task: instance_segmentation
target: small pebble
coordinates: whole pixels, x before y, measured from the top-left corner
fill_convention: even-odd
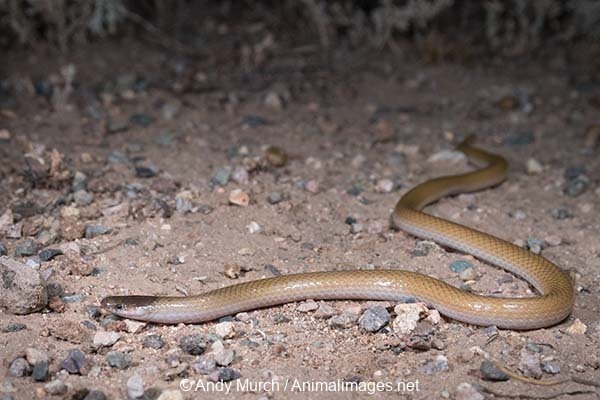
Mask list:
[[[306,181],[304,185],[304,189],[309,192],[314,194],[318,193],[320,189],[319,186],[320,186],[318,181],[313,179],[313,180]]]
[[[122,370],[127,369],[131,364],[131,357],[129,354],[118,351],[109,351],[106,355],[106,360],[109,366]]]
[[[236,279],[240,276],[241,272],[241,268],[238,264],[232,263],[230,264],[225,264],[224,267],[224,275],[231,279]]]
[[[567,181],[567,184],[564,190],[565,194],[566,194],[570,197],[577,197],[582,194],[586,191],[589,185],[589,178],[585,175],[580,175],[576,177]]]
[[[554,235],[549,235],[551,236],[547,236],[544,240],[545,243],[550,246],[558,246],[562,243],[562,239],[560,236]]]
[[[381,193],[389,193],[393,191],[394,187],[394,183],[392,180],[388,179],[380,179],[382,180],[378,180],[375,187],[375,191]]]
[[[86,356],[81,350],[77,349],[69,350],[67,357],[60,363],[60,368],[65,370],[71,374],[80,374],[82,369],[86,366],[87,362]]]
[[[184,400],[184,397],[181,391],[182,390],[174,389],[167,389],[162,391],[156,400]]]
[[[393,322],[393,329],[394,331],[403,335],[407,335],[415,330],[418,322],[428,314],[428,309],[424,303],[403,303],[395,306],[394,311],[397,315]]]
[[[564,208],[556,208],[551,211],[552,218],[559,220],[569,219],[574,217],[574,215],[571,211]]]
[[[16,246],[15,250],[15,254],[16,256],[25,257],[34,255],[37,251],[37,246],[35,242],[31,239],[27,239],[21,243]]]
[[[111,232],[111,228],[105,226],[100,224],[95,224],[97,225],[87,225],[85,228],[85,236],[87,239],[91,239],[101,235],[103,235]]]
[[[472,265],[469,261],[463,260],[454,260],[449,266],[449,267],[452,271],[457,273],[461,273],[470,268],[472,269]]]
[[[76,191],[73,195],[73,199],[78,206],[87,206],[93,203],[94,199],[94,194],[82,189]]]
[[[0,242],[0,256],[4,256],[8,255],[8,251],[6,245],[4,243]]]
[[[440,354],[433,359],[418,368],[418,371],[425,374],[430,375],[436,374],[441,372],[445,372],[449,370],[448,358]]]
[[[154,177],[157,175],[159,171],[158,167],[152,164],[149,164],[145,165],[139,165],[135,167],[135,172],[137,177],[142,178],[149,178]]]
[[[356,234],[362,232],[364,229],[364,225],[361,223],[356,222],[351,225],[350,230],[352,234]]]
[[[389,313],[385,307],[379,306],[368,307],[359,319],[359,324],[364,331],[373,332],[377,332],[382,328],[389,322],[391,318]]]
[[[231,368],[223,368],[210,374],[207,379],[214,382],[226,382],[238,379],[242,376],[240,373]]]
[[[240,189],[235,189],[230,192],[229,197],[229,202],[232,204],[244,207],[248,206],[250,201],[250,197],[249,197],[248,193],[247,193]]]
[[[49,248],[47,249],[41,250],[38,254],[38,256],[42,262],[46,262],[51,260],[55,257],[59,255],[62,255],[64,253],[59,249],[55,249]]]
[[[465,270],[461,272],[460,271],[459,278],[464,282],[466,282],[476,280],[478,276],[477,273],[474,268],[469,268]]]
[[[67,394],[68,388],[68,387],[62,380],[56,379],[44,385],[44,388],[47,393],[51,395],[57,395],[55,396]]]
[[[273,192],[271,193],[270,193],[267,199],[267,200],[269,204],[274,205],[280,203],[283,199],[284,198],[282,193],[278,192]]]
[[[219,352],[214,356],[216,364],[222,366],[226,366],[230,365],[233,361],[235,357],[235,353],[233,350],[229,349],[223,349],[223,350]]]
[[[454,400],[485,400],[486,398],[474,385],[466,382],[462,382],[457,386],[454,398]]]
[[[143,341],[143,347],[148,348],[156,349],[157,350],[162,348],[165,346],[165,342],[160,335],[156,334],[153,334],[146,336]]]
[[[459,151],[453,150],[442,150],[442,151],[435,153],[429,157],[427,161],[433,163],[441,162],[456,163],[462,162],[466,160],[465,154]]]
[[[527,218],[527,214],[522,210],[518,209],[509,213],[509,216],[513,218],[518,221],[523,220]]]
[[[587,329],[587,325],[582,322],[579,318],[576,318],[574,322],[566,329],[566,332],[570,334],[571,335],[583,335],[586,333]]]
[[[85,400],[107,400],[107,397],[105,393],[99,390],[92,390],[88,392],[88,394],[82,399]]]
[[[34,365],[41,362],[48,362],[49,358],[48,354],[44,351],[33,348],[30,347],[25,350],[25,355],[27,360],[29,364]]]
[[[535,254],[540,254],[542,250],[545,246],[545,244],[543,240],[535,238],[528,238],[526,242],[527,248],[532,252]]]
[[[261,230],[261,226],[256,222],[255,221],[251,221],[246,227],[249,233],[252,234],[259,232]]]
[[[221,322],[217,324],[214,326],[215,332],[218,336],[224,339],[229,339],[235,337],[235,325],[233,322],[227,321],[225,322]]]
[[[34,380],[39,382],[48,380],[49,374],[49,366],[48,361],[41,361],[33,365],[33,367],[32,376]]]
[[[537,379],[541,378],[542,374],[540,358],[540,353],[533,353],[529,351],[525,348],[522,348],[520,355],[519,370],[526,376],[532,378]]]
[[[229,167],[221,167],[223,168],[218,168],[213,174],[211,179],[211,183],[215,185],[221,186],[225,186],[229,181],[231,177],[232,171],[233,170]]]
[[[323,302],[320,302],[318,308],[314,314],[314,318],[319,318],[326,319],[331,317],[336,314],[336,310],[331,306],[327,303]]]
[[[200,334],[194,334],[188,335],[182,337],[179,342],[179,345],[184,352],[191,355],[198,355],[203,354],[207,347],[208,347],[209,341],[206,335]]]
[[[280,167],[285,166],[288,160],[288,156],[285,150],[281,148],[274,146],[270,146],[265,151],[265,156],[268,162],[272,165],[276,167]]]
[[[296,311],[304,313],[310,312],[315,310],[318,309],[318,304],[312,300],[308,300],[299,304],[296,308]]]
[[[543,167],[536,159],[530,158],[527,160],[526,167],[527,173],[530,175],[535,175],[539,174],[543,172]]]
[[[206,354],[208,355],[203,355],[197,358],[197,359],[192,365],[192,367],[196,373],[204,375],[210,374],[212,372],[216,369],[216,361],[213,354]]]
[[[121,334],[117,332],[107,331],[99,331],[95,333],[93,340],[93,345],[96,347],[109,347],[115,344],[120,338]]]
[[[231,177],[231,179],[235,182],[239,184],[248,184],[249,182],[249,176],[248,171],[244,168],[240,166],[237,166],[233,171]]]
[[[328,324],[330,328],[337,329],[346,329],[356,324],[358,317],[354,314],[344,312],[342,314],[336,315],[332,317],[328,320]]]
[[[144,381],[139,375],[135,374],[128,379],[126,384],[128,397],[131,399],[136,399],[141,398],[144,394]]]
[[[551,374],[559,374],[561,371],[559,364],[554,361],[548,360],[544,360],[546,361],[542,361],[541,366],[543,372]]]
[[[23,377],[28,376],[31,372],[31,368],[29,364],[26,359],[18,357],[14,359],[10,364],[8,370],[8,375],[12,377]]]
[[[416,243],[415,248],[411,251],[411,255],[415,257],[419,257],[426,256],[435,245],[435,243],[427,240],[421,240]]]
[[[497,368],[493,362],[487,360],[483,360],[480,366],[480,372],[482,376],[482,379],[490,381],[505,381],[509,380],[509,376]]]

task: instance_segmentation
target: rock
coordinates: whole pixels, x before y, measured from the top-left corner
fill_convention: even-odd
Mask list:
[[[472,268],[472,264],[468,261],[464,260],[454,260],[449,266],[449,267],[452,271],[457,273],[461,273],[470,268]]]
[[[391,318],[389,313],[385,307],[379,306],[368,307],[359,319],[359,324],[364,331],[373,332],[377,332],[382,328],[389,322]]]
[[[224,167],[217,169],[213,174],[211,180],[212,185],[224,186],[229,182],[231,175],[232,171],[230,167]]]
[[[159,172],[159,168],[156,166],[152,164],[147,164],[143,165],[137,165],[135,168],[135,172],[137,177],[140,178],[151,178],[156,176]]]
[[[418,321],[427,316],[428,312],[428,309],[424,303],[408,303],[404,304],[398,304],[394,309],[394,311],[397,315],[392,324],[394,331],[402,335],[406,335],[411,333],[416,329]]]
[[[362,232],[364,229],[364,225],[361,223],[356,222],[351,225],[350,230],[352,234],[356,234]]]
[[[244,207],[248,206],[250,201],[250,197],[249,197],[248,193],[247,193],[240,189],[235,189],[230,192],[229,197],[229,202],[232,204]]]
[[[528,145],[534,142],[535,138],[533,132],[529,131],[517,131],[509,135],[503,142],[504,145],[511,146],[523,146]]]
[[[527,214],[522,210],[520,208],[509,213],[509,216],[514,219],[519,221],[524,220],[527,218]]]
[[[92,390],[88,392],[88,394],[82,399],[85,400],[107,400],[107,397],[105,393],[99,390]]]
[[[542,371],[551,374],[558,374],[562,371],[561,370],[560,366],[555,361],[549,360],[543,360],[541,364]]]
[[[251,221],[246,227],[249,233],[252,234],[259,232],[261,230],[261,226],[256,222],[255,221]]]
[[[556,209],[552,209],[551,214],[554,219],[560,220],[569,219],[574,217],[574,215],[570,210],[563,208],[554,208]]]
[[[48,301],[48,296],[45,282],[39,272],[15,260],[2,255],[0,258],[0,280],[3,284],[0,299],[0,307],[6,308],[10,312],[14,314],[28,314],[40,310],[46,306]]]
[[[31,239],[27,239],[16,246],[15,251],[15,255],[18,256],[22,257],[31,256],[37,253],[37,246],[35,242]]]
[[[118,351],[111,351],[106,354],[106,360],[109,366],[122,370],[127,369],[131,364],[131,357],[129,354]]]
[[[333,329],[346,329],[356,324],[358,318],[357,315],[344,312],[342,314],[331,317],[328,321],[328,325]]]
[[[233,350],[229,349],[223,349],[223,350],[215,354],[214,358],[217,365],[224,366],[224,367],[230,365],[233,361],[235,357],[235,353]]]
[[[115,344],[120,338],[121,334],[117,332],[107,331],[99,331],[94,334],[93,345],[96,347],[109,347]]]
[[[475,386],[471,384],[466,382],[462,382],[457,386],[454,398],[454,400],[485,400],[486,397],[481,393],[479,392]]]
[[[235,380],[241,377],[240,373],[231,368],[223,368],[219,370],[212,373],[208,375],[207,380],[214,382],[226,382],[230,381]]]
[[[31,374],[31,367],[26,359],[20,357],[14,359],[10,364],[8,370],[8,376],[13,377],[23,377],[27,376]]]
[[[165,342],[160,335],[155,334],[151,334],[151,335],[146,336],[143,341],[143,347],[148,348],[157,349],[155,350],[161,349],[165,346]]]
[[[183,394],[182,394],[180,390],[172,389],[166,389],[168,390],[163,390],[156,400],[184,400]]]
[[[466,157],[464,153],[456,150],[443,150],[430,156],[427,161],[433,163],[441,162],[456,163],[466,161]]]
[[[60,368],[65,370],[71,374],[80,374],[82,370],[87,364],[87,360],[85,354],[81,350],[77,349],[73,349],[69,351],[67,357],[59,364]]]
[[[235,182],[239,184],[245,185],[249,183],[249,176],[248,172],[244,167],[238,166],[236,167],[235,167],[232,173],[231,179]]]
[[[138,332],[146,326],[148,324],[144,322],[131,320],[128,319],[124,321],[126,326],[126,331],[129,333],[136,333]]]
[[[9,130],[7,129],[0,129],[0,140],[5,141],[9,141],[11,138],[11,134]]]
[[[272,91],[268,93],[267,94],[264,100],[264,104],[268,107],[273,108],[271,109],[279,110],[283,109],[285,103],[284,102],[283,98],[278,94]]]
[[[180,340],[179,345],[184,352],[191,355],[200,355],[205,351],[209,344],[209,340],[206,335],[200,334],[193,334],[184,336]]]
[[[73,194],[73,198],[75,202],[78,206],[87,206],[91,204],[94,200],[94,195],[91,193],[85,190],[82,189],[77,191]]]
[[[464,282],[473,281],[477,279],[478,275],[474,268],[469,268],[465,270],[461,272],[460,271],[459,278]]]
[[[83,172],[77,171],[76,171],[73,177],[73,180],[71,186],[73,192],[76,193],[77,191],[84,190],[84,191],[88,189],[88,178]]]
[[[389,193],[393,191],[395,186],[394,182],[390,179],[380,179],[382,180],[378,180],[375,186],[375,191],[381,193]]]
[[[540,353],[532,353],[525,348],[521,350],[520,357],[519,369],[525,376],[536,379],[540,379],[542,376],[540,357]]]
[[[129,399],[136,399],[141,398],[144,394],[144,382],[142,378],[138,375],[134,373],[127,381],[126,388],[127,386],[127,392]]]
[[[182,106],[182,102],[175,98],[176,99],[171,99],[165,102],[162,107],[161,110],[162,117],[166,120],[170,121],[178,114]]]
[[[213,354],[206,354],[208,355],[203,355],[199,357],[192,365],[192,367],[196,373],[206,375],[212,372],[216,369],[216,361]]]
[[[536,159],[530,158],[529,158],[526,163],[526,169],[528,174],[531,175],[535,175],[539,174],[543,172],[543,167]]]
[[[548,236],[543,240],[547,245],[552,246],[559,246],[561,243],[562,245],[562,238],[559,236],[555,235],[551,235],[549,236]]]
[[[278,192],[274,192],[270,193],[267,199],[268,203],[272,205],[274,205],[280,203],[284,198],[282,193]]]
[[[312,300],[308,300],[306,301],[301,303],[296,307],[296,311],[304,313],[310,312],[315,310],[318,308],[318,304]]]
[[[236,279],[240,276],[241,272],[241,268],[238,264],[233,263],[229,264],[225,264],[224,267],[224,275],[231,279]]]
[[[411,251],[411,255],[415,257],[420,257],[428,255],[431,249],[435,247],[436,245],[434,242],[426,240],[421,240],[416,243],[415,248]]]
[[[445,372],[449,370],[448,358],[442,355],[438,355],[432,360],[430,360],[423,365],[418,368],[418,371],[425,374],[430,375],[436,374],[441,372]]]
[[[318,308],[314,314],[315,319],[316,318],[321,318],[326,319],[331,317],[336,314],[336,310],[327,303],[323,302],[320,302]]]
[[[587,329],[587,325],[582,322],[578,317],[566,330],[567,333],[571,335],[583,335],[586,333]]]
[[[509,376],[497,368],[493,362],[484,359],[480,366],[480,371],[482,379],[490,381],[505,381],[509,380]]]
[[[542,250],[545,246],[545,244],[543,240],[535,238],[528,238],[526,242],[527,248],[532,252],[535,254],[540,254]]]
[[[91,239],[101,235],[107,234],[111,232],[111,228],[105,226],[100,224],[97,224],[93,225],[89,225],[85,226],[85,236],[87,239]]]
[[[589,185],[589,178],[585,175],[579,175],[572,179],[568,180],[565,188],[564,193],[570,197],[577,197],[582,194],[586,191]]]
[[[276,167],[281,167],[285,166],[288,160],[288,156],[285,150],[281,148],[274,146],[270,146],[265,151],[265,157],[268,163]]]
[[[234,323],[229,321],[224,321],[226,322],[221,322],[217,324],[214,326],[215,330],[215,333],[220,337],[224,339],[229,339],[235,337],[235,327]]]
[[[40,382],[45,381],[48,379],[49,375],[49,366],[48,361],[41,361],[33,365],[33,367],[32,376],[34,380]]]
[[[59,255],[62,255],[63,253],[60,249],[56,249],[48,248],[49,249],[44,249],[39,252],[38,256],[42,262],[46,262],[51,260],[55,257]]]
[[[0,243],[0,256],[6,256],[8,254],[8,250],[5,244],[1,242]]]
[[[309,192],[315,194],[317,194],[318,193],[320,189],[319,186],[320,186],[318,181],[313,179],[312,180],[306,181],[304,185],[304,189]]]
[[[68,387],[62,380],[56,379],[44,385],[44,389],[48,394],[57,396],[66,394],[68,390]]]
[[[47,353],[41,350],[36,349],[30,347],[25,350],[25,355],[27,360],[29,364],[34,365],[41,362],[47,362],[49,361],[49,357]]]

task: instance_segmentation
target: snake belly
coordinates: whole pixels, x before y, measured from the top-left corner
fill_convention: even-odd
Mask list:
[[[539,292],[533,297],[513,298],[486,296],[464,291],[437,279],[419,273],[402,270],[352,270],[313,272],[287,275],[245,282],[186,297],[154,296],[112,296],[104,298],[101,303],[104,309],[122,317],[158,323],[198,323],[245,311],[308,299],[421,301],[448,317],[466,323],[510,329],[533,329],[550,326],[564,320],[571,312],[574,302],[574,289],[570,276],[545,258],[492,235],[422,212],[425,206],[445,196],[480,190],[500,183],[506,178],[507,164],[506,159],[473,146],[473,137],[469,137],[456,147],[481,169],[459,175],[445,176],[427,181],[415,187],[404,195],[395,206],[391,219],[394,226],[420,238],[433,240],[441,245],[464,252],[509,271],[527,281]]]

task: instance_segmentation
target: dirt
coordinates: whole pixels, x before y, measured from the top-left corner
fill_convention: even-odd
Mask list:
[[[396,201],[408,189],[432,177],[470,169],[466,161],[451,154],[449,160],[431,161],[430,156],[451,148],[468,134],[477,133],[479,145],[507,158],[511,166],[507,181],[490,190],[443,199],[426,211],[522,244],[532,237],[547,241],[541,253],[576,277],[577,300],[572,315],[556,326],[528,331],[492,330],[442,318],[436,325],[422,320],[411,335],[395,334],[389,326],[374,334],[353,323],[347,328],[334,328],[314,311],[300,312],[296,303],[252,311],[233,319],[233,336],[221,341],[236,354],[229,367],[240,374],[229,394],[213,387],[210,398],[275,399],[291,398],[478,398],[477,393],[461,394],[465,387],[491,399],[493,393],[576,399],[598,398],[598,388],[570,381],[557,386],[535,386],[513,378],[502,383],[482,380],[480,347],[521,376],[520,364],[528,357],[560,366],[560,373],[541,372],[541,380],[577,378],[600,380],[600,325],[598,299],[600,283],[600,157],[591,132],[599,121],[593,97],[599,94],[593,62],[573,65],[561,52],[543,59],[482,60],[477,66],[446,63],[431,65],[387,55],[363,56],[347,54],[328,65],[316,55],[276,55],[250,72],[233,62],[216,66],[209,60],[182,61],[145,45],[129,41],[91,45],[63,58],[49,59],[43,52],[11,53],[2,76],[15,87],[0,116],[0,125],[11,137],[0,142],[3,159],[0,214],[11,208],[16,222],[24,222],[21,239],[2,238],[10,257],[23,262],[34,257],[15,257],[15,249],[29,235],[36,241],[43,230],[63,232],[47,248],[76,244],[80,251],[59,256],[36,267],[61,294],[40,311],[26,315],[0,314],[0,325],[25,324],[25,330],[0,332],[0,390],[5,398],[83,398],[87,390],[101,390],[110,398],[127,398],[127,379],[139,374],[149,399],[170,388],[178,390],[183,379],[210,381],[192,368],[198,356],[187,354],[178,345],[184,335],[215,332],[218,322],[169,326],[149,323],[134,333],[117,319],[90,311],[104,296],[124,294],[182,295],[194,294],[240,282],[282,274],[324,270],[399,268],[424,273],[479,293],[512,296],[532,295],[534,289],[512,275],[460,253],[435,246],[424,256],[414,255],[419,239],[389,228],[389,216]],[[10,362],[25,355],[26,348],[40,349],[50,356],[48,382],[35,382],[32,377],[9,377]],[[40,144],[47,146],[38,155],[48,161],[54,148],[62,158],[55,174],[34,178],[23,154]],[[292,382],[363,382],[365,391],[291,391]],[[74,205],[71,185],[75,171],[85,172],[93,199],[89,205]],[[248,170],[248,181],[214,184],[213,175],[224,166]],[[72,348],[84,352],[87,364],[79,373],[69,374],[59,366]],[[335,311],[359,315],[375,302],[328,301]],[[469,260],[477,274],[466,283],[448,266],[455,260]],[[266,147],[278,146],[290,156],[285,166],[277,167],[264,160]],[[152,119],[146,126],[129,122],[127,130],[108,132],[107,124],[128,120],[136,113]],[[122,370],[108,365],[106,357],[111,350],[128,353],[132,362]],[[93,345],[93,337],[100,331],[119,331],[119,341],[106,347]],[[50,98],[36,94],[31,83],[41,78],[56,88]],[[47,395],[45,385],[58,378],[68,385],[67,394]],[[235,188],[249,194],[248,206],[231,205],[227,198]],[[82,237],[84,226],[96,224],[110,228],[110,232],[91,238]],[[166,344],[159,350],[142,346],[148,335],[160,335]],[[69,90],[60,69],[69,64],[75,66],[74,85]],[[121,88],[110,84],[132,72],[146,81],[125,82]],[[431,371],[432,361],[442,355],[448,360],[441,372]],[[242,275],[233,280],[225,272],[225,265],[239,265]],[[183,212],[177,209],[177,197],[191,201],[192,212]],[[577,178],[583,180],[583,193],[565,193]],[[251,391],[236,382],[275,383]],[[418,381],[418,389],[399,391],[399,384]],[[125,159],[122,164],[107,161],[117,150]],[[541,164],[541,171],[526,169],[531,157]],[[391,385],[392,392],[366,385],[376,382]],[[408,346],[416,337],[427,343],[421,349]],[[201,390],[183,393],[183,398],[202,398]],[[275,191],[283,196],[280,202],[268,201]],[[257,233],[248,232],[253,220],[260,227]],[[586,325],[585,333],[577,332],[577,320]],[[395,304],[384,304],[391,313]]]

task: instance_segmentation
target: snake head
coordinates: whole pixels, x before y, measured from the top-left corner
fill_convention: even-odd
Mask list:
[[[121,317],[132,319],[142,319],[147,318],[148,314],[154,309],[154,305],[158,297],[150,296],[110,296],[105,298],[101,302],[101,307],[107,311]]]

